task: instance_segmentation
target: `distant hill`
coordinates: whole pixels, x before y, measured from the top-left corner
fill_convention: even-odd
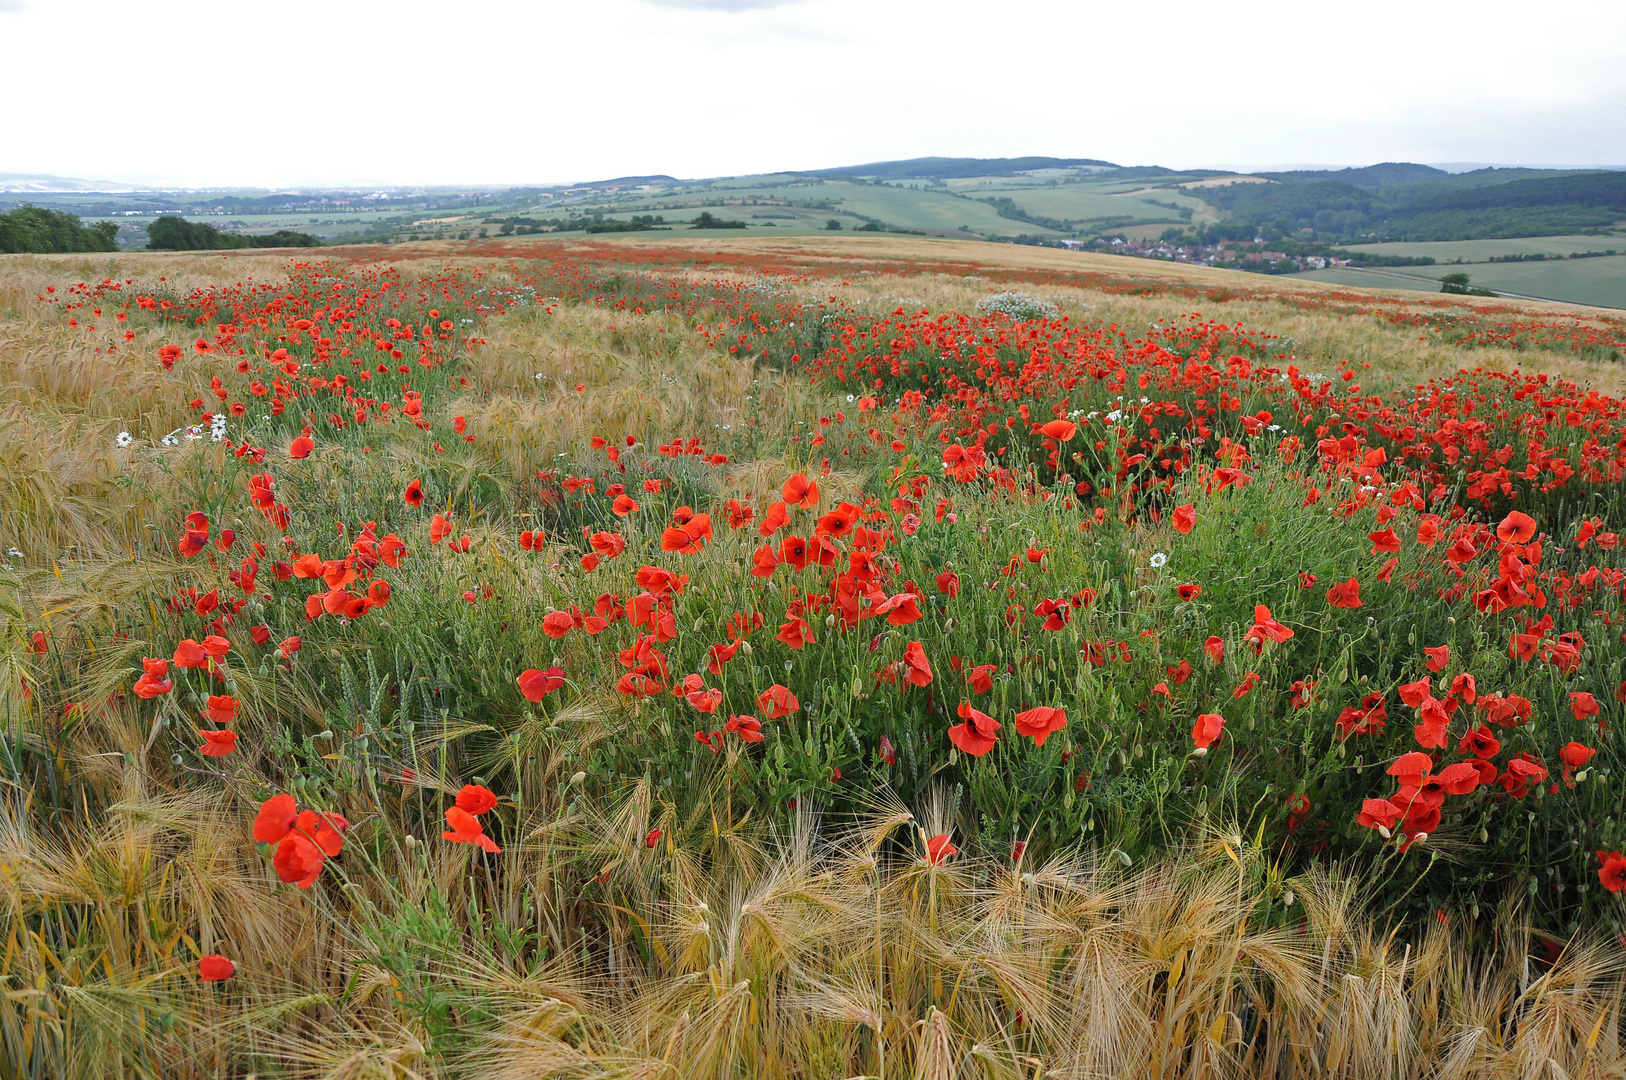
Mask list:
[[[1452,175],[1443,170],[1425,165],[1401,162],[1386,162],[1370,166],[1332,170],[1299,170],[1276,173],[1259,173],[1253,174],[1286,183],[1302,183],[1320,181],[1332,181],[1365,189],[1373,189],[1448,179]]]
[[[880,162],[839,168],[800,171],[798,175],[830,179],[872,178],[877,179],[953,179],[992,176],[1007,176],[1043,169],[1063,169],[1083,167],[1118,168],[1112,163],[1096,159],[1042,157],[1035,156],[1015,158],[965,158],[927,157],[897,161]]]
[[[1563,235],[1590,229],[1606,229],[1626,219],[1626,172],[1603,170],[1548,170],[1488,169],[1453,175],[1426,165],[1387,163],[1367,168],[1261,174],[1276,182],[1269,185],[1235,185],[1203,191],[1204,199],[1229,214],[1227,220],[1206,228],[1210,238],[1292,237],[1334,243],[1385,240],[1424,242]]]
[[[1554,235],[1610,226],[1626,218],[1626,172],[1594,172],[1508,182],[1425,195],[1410,200],[1391,210],[1382,224],[1388,236],[1414,241],[1490,239],[1537,235]]]

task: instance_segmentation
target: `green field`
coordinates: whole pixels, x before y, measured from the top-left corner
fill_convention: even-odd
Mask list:
[[[1368,245],[1348,245],[1350,251],[1409,257],[1431,256],[1439,263],[1461,261],[1467,263],[1481,263],[1498,256],[1543,254],[1549,257],[1611,250],[1626,253],[1626,234],[1608,236],[1579,235],[1436,242],[1398,242]]]
[[[705,207],[723,217],[746,220],[753,226],[819,230],[833,216],[850,229],[871,219],[887,226],[931,232],[966,230],[983,236],[1072,235],[1033,222],[1002,216],[989,199],[1011,199],[1019,210],[1039,218],[1082,223],[1105,220],[1155,223],[1158,231],[1181,219],[1181,210],[1191,211],[1193,221],[1212,220],[1215,212],[1199,198],[1178,189],[1149,189],[1141,182],[1102,182],[1063,173],[1030,176],[965,178],[938,183],[925,179],[876,184],[836,179],[816,180],[779,174],[717,181],[701,185],[678,185],[647,191],[570,195],[526,209],[528,213],[547,217],[599,213],[616,218],[659,212],[672,222],[684,221]],[[786,219],[767,226],[763,215],[782,212]],[[805,205],[773,206],[748,205],[756,200]]]
[[[1460,270],[1470,274],[1471,285],[1519,295],[1606,307],[1626,308],[1626,255],[1524,263],[1473,264]],[[1440,275],[1458,270],[1454,266],[1389,268],[1382,271],[1345,268],[1306,272],[1291,277],[1378,289],[1412,289],[1438,292]],[[1494,241],[1501,244],[1521,241]]]

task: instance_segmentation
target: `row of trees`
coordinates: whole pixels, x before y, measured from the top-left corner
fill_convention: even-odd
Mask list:
[[[83,225],[77,215],[54,211],[26,204],[8,213],[0,214],[0,253],[62,253],[115,251],[118,226],[112,222],[101,222],[89,227]]]
[[[162,216],[148,228],[148,250],[187,251],[285,247],[317,247],[322,243],[319,239],[309,234],[286,230],[260,236],[226,233],[209,224],[188,221],[178,216]]]
[[[119,225],[106,220],[86,227],[77,215],[26,205],[7,213],[0,213],[0,253],[34,253],[115,252]],[[321,240],[309,234],[286,230],[259,236],[225,233],[211,225],[187,221],[179,216],[163,216],[153,222],[148,231],[148,250],[182,251],[321,246]]]

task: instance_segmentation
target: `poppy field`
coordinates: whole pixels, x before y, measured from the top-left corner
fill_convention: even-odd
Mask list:
[[[0,263],[0,613],[7,625],[0,661],[0,888],[6,907],[0,1046],[6,1076],[650,1077],[1619,1076],[1626,923],[1626,832],[1617,770],[1626,764],[1626,428],[1619,376],[1626,326],[1537,307],[1294,290],[957,262],[919,250],[492,243],[473,247],[339,250],[307,262],[262,253]]]

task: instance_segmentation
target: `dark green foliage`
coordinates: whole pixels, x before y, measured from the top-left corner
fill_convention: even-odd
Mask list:
[[[701,229],[743,229],[747,227],[746,221],[740,220],[727,220],[715,217],[708,211],[702,211],[700,215],[693,220],[693,227]]]
[[[305,248],[321,246],[321,241],[313,235],[289,230],[280,230],[266,235],[253,237],[253,246],[260,248],[298,247]]]
[[[1450,294],[1484,296],[1494,296],[1498,294],[1486,289],[1471,287],[1469,274],[1460,272],[1443,275],[1440,279],[1442,286],[1440,292]]]
[[[320,240],[312,235],[286,230],[282,230],[262,236],[225,233],[206,223],[189,222],[177,216],[162,216],[152,223],[148,231],[148,249],[178,251],[320,246]]]
[[[1231,214],[1230,219],[1203,229],[1206,241],[1297,238],[1339,242],[1382,239],[1420,242],[1555,235],[1611,226],[1626,216],[1626,172],[1594,171],[1507,178],[1508,170],[1488,170],[1452,177],[1423,166],[1387,165],[1364,170],[1270,174],[1271,185],[1238,184],[1206,190],[1203,198]]]
[[[0,253],[53,253],[115,251],[118,226],[111,222],[101,222],[89,227],[83,226],[78,215],[53,211],[27,204],[7,214],[0,214]]]

